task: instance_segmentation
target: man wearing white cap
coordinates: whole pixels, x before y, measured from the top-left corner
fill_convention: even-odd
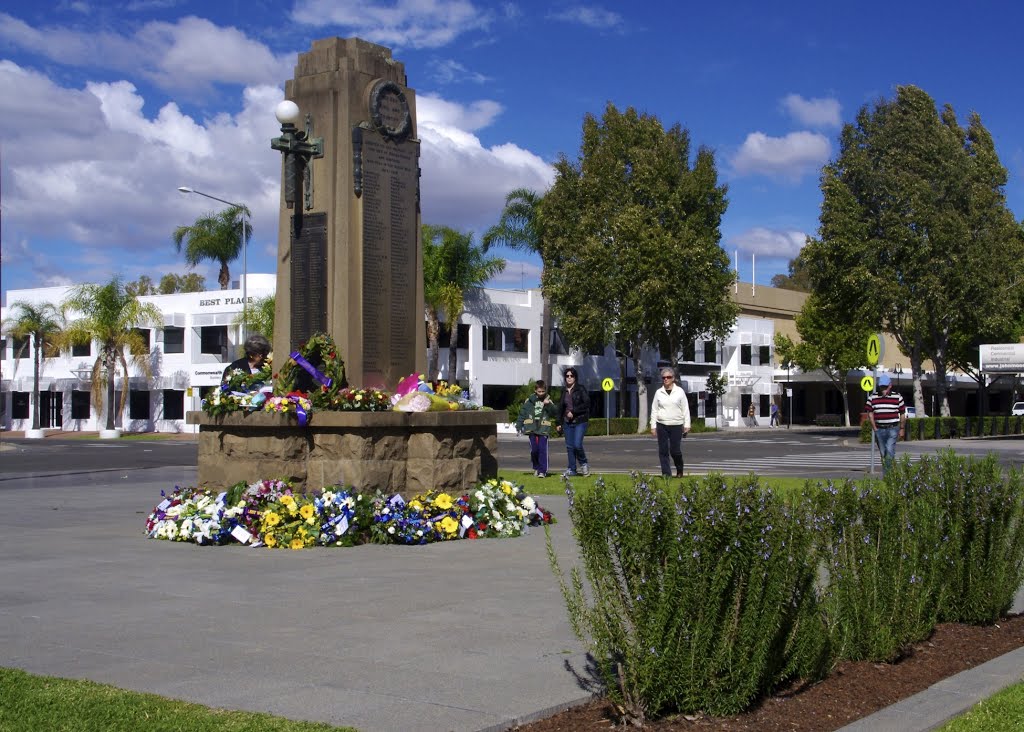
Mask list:
[[[891,377],[886,372],[879,376],[877,384],[880,392],[873,394],[868,400],[866,407],[871,423],[874,436],[880,450],[883,477],[895,459],[896,441],[904,436],[906,416],[906,409],[903,397],[898,393],[892,393]]]

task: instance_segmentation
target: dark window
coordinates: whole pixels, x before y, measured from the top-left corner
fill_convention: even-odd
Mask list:
[[[528,345],[529,331],[524,329],[484,326],[484,350],[511,352],[528,352]]]
[[[751,344],[741,344],[741,364],[748,365],[752,364],[752,348]]]
[[[602,344],[594,344],[587,348],[587,354],[591,356],[604,356],[606,348],[606,344],[600,343]]]
[[[164,353],[184,353],[184,328],[172,327],[168,327],[164,329]]]
[[[759,346],[759,363],[762,365],[769,365],[771,361],[771,346]]]
[[[30,415],[29,400],[30,394],[27,392],[16,392],[12,392],[12,419],[28,419]]]
[[[72,390],[71,395],[71,419],[79,419],[77,420],[89,419],[91,411],[90,395],[90,391]]]
[[[201,346],[201,353],[206,354],[216,354],[225,357],[227,353],[228,343],[227,326],[209,326],[201,328],[200,334]]]
[[[184,400],[185,392],[181,390],[163,390],[163,418],[170,420],[172,419],[177,420],[184,419]]]
[[[129,390],[129,418],[135,420],[148,420],[150,417],[150,392],[139,390]]]
[[[72,346],[71,353],[72,357],[92,357],[91,341],[83,344],[73,344]]]
[[[16,336],[12,336],[13,354],[14,358],[21,358],[30,357],[29,341],[29,337],[20,338]]]
[[[693,362],[696,360],[695,347],[695,342],[690,342],[683,346],[682,360],[688,362]]]
[[[138,328],[133,328],[132,331],[141,341],[140,345],[132,350],[132,355],[145,355],[149,353],[150,349],[150,329]]]
[[[704,362],[709,363],[717,363],[717,343],[714,341],[704,341]]]
[[[6,338],[0,338],[0,359],[6,360],[7,356],[7,342]]]
[[[469,349],[469,340],[470,324],[457,324],[457,340],[456,347],[462,349]],[[440,348],[448,348],[450,345],[450,340],[448,326],[446,323],[440,323],[440,328],[438,340],[438,344]]]
[[[569,352],[569,347],[561,331],[557,328],[551,328],[550,345],[550,353],[558,355],[567,355]]]

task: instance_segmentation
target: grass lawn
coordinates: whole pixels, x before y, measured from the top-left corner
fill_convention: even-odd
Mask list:
[[[357,732],[354,728],[333,726],[321,723],[291,721],[266,714],[212,709],[196,704],[171,700],[152,694],[134,692],[92,682],[33,675],[16,669],[0,668],[0,731],[45,730],[53,732],[133,732],[144,730],[151,732],[286,732]]]
[[[499,477],[523,485],[526,493],[530,495],[562,495],[565,490],[565,482],[559,473],[552,473],[546,478],[537,478],[529,471],[502,471]],[[588,477],[579,476],[570,478],[572,485],[577,486],[593,485],[598,478],[603,478],[606,484],[631,485],[632,479],[629,474],[617,473],[593,473]],[[800,488],[807,480],[803,478],[781,477],[767,477],[762,476],[760,480],[762,484],[783,492]],[[662,480],[661,476],[654,476],[655,480]]]
[[[970,711],[939,728],[940,732],[1018,732],[1024,728],[1024,682],[1020,682],[975,705]]]

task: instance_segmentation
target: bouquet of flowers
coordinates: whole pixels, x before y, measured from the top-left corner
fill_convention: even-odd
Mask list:
[[[371,502],[358,493],[350,493],[339,486],[326,488],[318,495],[314,496],[313,501],[320,523],[319,544],[326,546],[351,546],[364,542],[363,529],[372,522],[372,513]]]
[[[257,373],[251,373],[242,369],[234,369],[228,372],[225,379],[219,388],[214,390],[202,403],[202,410],[214,416],[240,410],[257,410],[263,406],[267,393],[271,391],[272,367],[269,357]]]
[[[392,409],[391,395],[386,392],[375,389],[360,389],[344,388],[333,397],[330,408],[335,410],[352,411],[387,411]]]
[[[153,509],[147,520],[147,532],[151,538],[179,541],[194,541],[198,544],[222,544],[227,542],[232,530],[236,527],[243,508],[235,505],[229,507],[225,502],[226,492],[216,494],[208,490],[187,492],[177,486],[170,496],[160,492],[165,499]]]
[[[320,534],[320,524],[315,505],[311,497],[304,494],[294,494],[288,490],[275,499],[265,502],[261,512],[259,529],[261,540],[267,547],[276,548],[302,549],[316,544]]]
[[[554,522],[553,515],[538,506],[533,498],[525,494],[521,488],[506,480],[492,479],[479,486],[477,490],[468,495],[469,505],[474,521],[472,532],[475,536],[498,537],[506,537],[519,536],[528,526]]]

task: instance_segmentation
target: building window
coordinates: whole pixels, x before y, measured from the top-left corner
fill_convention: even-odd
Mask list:
[[[29,339],[27,336],[23,338],[12,336],[13,354],[14,358],[22,358],[30,356]]]
[[[751,344],[742,344],[740,348],[741,348],[741,364],[746,365],[750,365],[752,362],[752,348]]]
[[[43,358],[59,358],[61,354],[59,347],[44,339],[43,344]]]
[[[84,420],[90,418],[91,414],[90,391],[72,390],[71,395],[71,419]]]
[[[184,328],[172,327],[168,327],[164,329],[164,353],[184,353]]]
[[[495,351],[527,353],[528,349],[529,330],[525,329],[484,326],[483,336],[484,340],[484,350]]]
[[[142,342],[136,347],[132,349],[132,355],[147,355],[150,350],[150,329],[140,328],[133,328],[132,331]]]
[[[5,360],[7,359],[7,342],[6,338],[0,338],[0,359]]]
[[[696,349],[695,342],[690,342],[684,345],[682,355],[682,361],[687,362],[694,362],[696,359]]]
[[[184,402],[185,392],[181,390],[172,390],[168,389],[163,391],[163,418],[167,420],[179,420],[184,419],[185,412],[184,407]]]
[[[456,343],[458,349],[469,349],[469,342],[470,324],[457,324]],[[438,339],[438,344],[440,348],[448,348],[450,345],[450,335],[447,324],[442,322],[440,328]]]
[[[550,353],[556,355],[567,355],[569,352],[569,347],[564,336],[558,328],[551,328],[549,344],[550,346]]]
[[[30,394],[27,392],[20,392],[16,391],[12,393],[12,419],[28,419],[30,415],[29,400]]]
[[[228,341],[227,326],[207,326],[200,329],[200,351],[204,354],[216,354],[223,357],[227,355]]]
[[[150,392],[141,390],[129,390],[129,418],[133,420],[148,420],[150,417]]]
[[[717,343],[714,341],[704,341],[704,355],[703,359],[705,363],[717,363]]]
[[[73,344],[71,350],[72,357],[92,357],[91,341],[83,344]]]
[[[759,346],[759,362],[762,366],[771,364],[771,346]]]

